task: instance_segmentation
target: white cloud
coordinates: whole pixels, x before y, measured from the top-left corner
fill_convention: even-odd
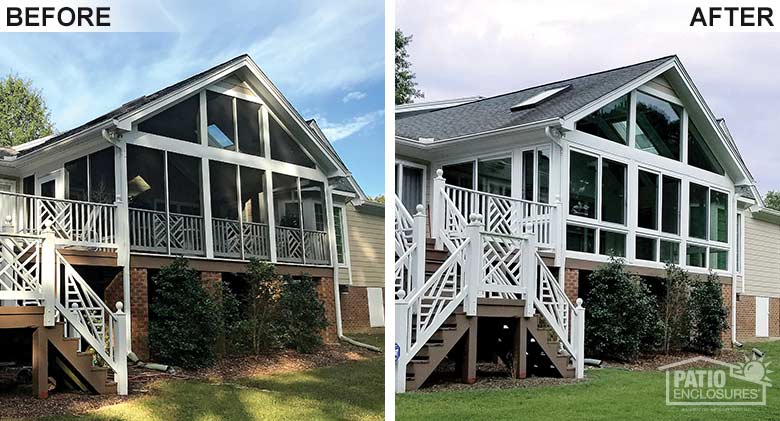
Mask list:
[[[333,142],[346,138],[353,135],[378,120],[381,120],[384,114],[384,110],[377,110],[361,115],[357,116],[345,121],[339,122],[330,122],[325,117],[319,116],[314,117],[322,131],[329,140]]]
[[[364,99],[367,95],[366,93],[359,91],[351,91],[344,96],[342,100],[345,103],[352,101],[356,101]]]

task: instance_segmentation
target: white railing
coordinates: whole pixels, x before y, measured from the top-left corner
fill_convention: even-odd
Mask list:
[[[480,236],[482,247],[481,253],[482,265],[480,272],[481,280],[480,284],[483,294],[479,295],[491,298],[520,299],[525,292],[525,288],[522,282],[523,277],[524,259],[528,258],[529,253],[534,254],[535,250],[529,247],[530,243],[526,237],[516,237],[507,235],[482,232]]]
[[[212,218],[214,255],[218,257],[241,258],[243,248],[242,246],[241,229],[239,221],[235,220],[222,219],[218,218]]]
[[[407,210],[398,196],[395,196],[395,253],[397,258],[405,254],[407,251],[414,243],[413,236],[413,219],[411,215]]]
[[[468,240],[464,240],[460,245],[431,276],[424,284],[408,297],[400,293],[396,303],[396,340],[400,349],[397,368],[397,386],[403,388],[405,383],[405,370],[408,363],[463,301],[467,292],[466,276],[465,272]]]
[[[305,254],[304,257],[306,263],[313,264],[327,264],[329,261],[329,247],[327,233],[328,232],[316,230],[304,230],[303,233]]]
[[[275,226],[277,258],[279,261],[290,262],[303,262],[302,231],[298,228],[276,226]]]
[[[165,211],[160,211],[130,208],[129,215],[130,247],[134,251],[170,254],[204,255],[204,221],[202,216],[171,213],[169,218]]]
[[[440,216],[438,227],[436,239],[438,247],[440,241],[450,252],[458,247],[462,243],[465,238],[465,232],[467,224],[467,217],[474,214],[463,214],[462,210],[458,208],[457,203],[452,200],[447,194],[444,189],[440,189],[438,194],[440,206],[438,211],[434,209],[434,214]]]
[[[417,213],[412,217],[396,195],[395,234],[395,293],[402,291],[404,295],[412,295],[418,286],[423,284],[425,275],[426,231],[426,217],[423,212],[424,208],[420,203],[416,207]]]
[[[114,371],[118,394],[126,395],[128,390],[127,375],[127,319],[121,303],[117,303],[117,311],[113,313],[88,284],[56,249],[57,238],[54,230],[43,230],[43,237],[8,234],[0,234],[0,305],[35,305],[44,307],[43,324],[48,327],[54,326],[58,320],[66,324],[65,333],[72,337],[79,338],[94,350]]]
[[[270,258],[269,243],[269,227],[267,224],[251,222],[242,222],[243,230],[244,252],[246,258],[247,257]]]
[[[0,223],[5,224],[4,229],[19,233],[34,235],[41,235],[45,227],[49,227],[54,233],[58,244],[100,248],[116,248],[116,205],[86,202],[62,199],[58,199],[8,192],[0,192]]]

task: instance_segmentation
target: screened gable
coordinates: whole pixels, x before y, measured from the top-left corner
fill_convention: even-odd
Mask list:
[[[162,111],[142,122],[137,126],[139,131],[193,143],[200,143],[199,136],[199,113],[200,111],[198,94]]]
[[[269,118],[269,128],[271,156],[272,159],[290,163],[311,168],[316,168],[315,164],[286,130],[273,118]]]

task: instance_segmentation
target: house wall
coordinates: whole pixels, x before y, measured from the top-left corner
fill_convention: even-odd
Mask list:
[[[349,251],[352,279],[351,286],[373,287],[384,288],[384,282],[384,208],[375,209],[369,205],[356,207],[349,203],[346,207],[346,214],[349,244]]]
[[[744,280],[744,294],[771,297],[780,297],[780,225],[756,219],[748,210],[744,218],[745,233]]]

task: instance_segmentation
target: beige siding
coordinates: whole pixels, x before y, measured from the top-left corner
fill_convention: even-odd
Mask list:
[[[745,214],[745,294],[772,297],[780,297],[780,226],[756,219],[747,214]]]
[[[384,287],[384,212],[378,212],[373,209],[369,211],[355,208],[352,204],[348,204],[346,210],[350,260],[352,275],[352,286]]]

